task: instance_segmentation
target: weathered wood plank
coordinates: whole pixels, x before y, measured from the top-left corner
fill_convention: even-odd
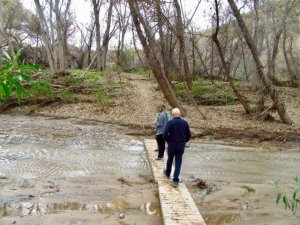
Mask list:
[[[145,147],[150,164],[154,177],[155,181],[157,182],[164,224],[167,225],[206,225],[206,224],[201,215],[190,194],[184,183],[180,183],[179,188],[172,188],[172,181],[165,178],[163,172],[165,165],[165,161],[156,161],[155,158],[157,153],[154,151],[157,146],[155,140],[149,139],[144,140]]]

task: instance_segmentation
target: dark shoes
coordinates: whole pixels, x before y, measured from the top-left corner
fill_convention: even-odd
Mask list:
[[[163,158],[157,157],[156,156],[155,160],[159,161],[163,160]]]
[[[173,181],[173,186],[174,188],[178,188],[179,184],[179,182],[177,182]],[[165,177],[165,178],[170,179],[170,175],[169,177],[166,173],[166,170],[164,170],[163,173]]]
[[[156,149],[153,151],[157,152],[160,150]]]
[[[174,188],[178,188],[179,184],[179,182],[177,182],[173,181],[173,186]]]
[[[164,175],[167,179],[170,179],[170,176],[167,176],[166,171],[165,169],[163,173]]]

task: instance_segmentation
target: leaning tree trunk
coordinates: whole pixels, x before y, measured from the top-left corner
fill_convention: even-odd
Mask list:
[[[137,1],[135,0],[130,0],[128,1],[133,21],[135,27],[139,38],[143,47],[146,56],[151,69],[162,91],[164,96],[168,102],[172,107],[176,107],[180,109],[181,110],[183,115],[187,114],[185,110],[182,106],[179,100],[176,96],[172,88],[170,83],[167,79],[165,75],[158,59],[156,56],[154,51],[155,49],[152,43],[153,41],[149,35],[149,31],[146,26],[143,26],[144,29],[146,34],[146,38],[144,35],[140,24],[144,22],[140,22],[141,16],[137,13],[139,13],[137,8]]]
[[[239,91],[235,86],[233,82],[233,80],[230,74],[230,71],[225,61],[225,59],[223,51],[220,43],[218,39],[219,27],[219,13],[218,4],[217,0],[215,0],[216,19],[216,29],[212,37],[212,39],[216,45],[220,58],[228,83],[229,81],[230,86],[235,94],[239,101],[242,105],[244,109],[247,114],[251,112],[250,106],[247,104],[247,100]]]
[[[286,111],[285,106],[281,100],[278,92],[274,86],[272,84],[269,78],[265,75],[263,71],[263,67],[260,59],[258,55],[257,49],[253,42],[253,41],[250,36],[249,32],[239,11],[234,1],[235,0],[227,0],[239,25],[246,41],[251,52],[256,65],[257,70],[258,74],[264,85],[273,102],[274,106],[283,122],[288,124],[292,124],[292,121]]]
[[[169,77],[167,62],[167,51],[165,43],[165,40],[163,32],[163,24],[161,8],[161,2],[160,0],[156,0],[155,5],[157,16],[157,20],[159,33],[160,41],[160,50],[162,59],[162,63],[164,71],[165,74],[168,79]]]
[[[190,73],[189,68],[186,51],[185,48],[184,33],[184,29],[181,12],[180,6],[178,2],[178,0],[173,0],[176,11],[177,16],[176,19],[176,34],[179,41],[179,45],[180,49],[179,53],[179,57],[180,73],[183,71],[181,69],[183,64],[183,69],[184,73],[188,88],[191,90],[192,88],[193,81],[191,76]]]

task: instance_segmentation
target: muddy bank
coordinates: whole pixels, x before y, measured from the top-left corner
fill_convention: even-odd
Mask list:
[[[300,91],[297,89],[288,89],[282,88],[282,97],[285,101],[287,110],[293,122],[292,126],[281,123],[279,116],[275,112],[271,113],[274,117],[276,121],[263,121],[251,116],[245,114],[242,106],[238,104],[219,106],[199,106],[200,110],[206,115],[207,119],[205,121],[193,105],[185,103],[183,105],[188,113],[186,118],[195,132],[195,136],[199,138],[207,138],[222,139],[226,138],[258,143],[265,142],[275,145],[281,145],[289,142],[300,141]],[[154,127],[152,122],[155,120],[156,108],[157,105],[163,103],[170,109],[158,87],[156,80],[129,80],[126,87],[110,90],[114,104],[110,105],[103,105],[96,103],[84,101],[64,102],[55,102],[49,105],[30,105],[13,108],[7,112],[17,112],[33,114],[69,117],[94,120],[130,126],[138,129],[134,134],[145,135],[153,134]],[[253,102],[256,100],[257,96],[249,90],[243,94],[250,95]],[[220,83],[221,87],[227,87],[225,83]]]
[[[0,224],[60,224],[155,224],[162,224],[159,202],[155,185],[152,181],[152,177],[143,147],[143,143],[139,140],[125,134],[131,130],[124,127],[74,119],[62,119],[47,117],[34,117],[2,115],[0,122],[0,190]]]

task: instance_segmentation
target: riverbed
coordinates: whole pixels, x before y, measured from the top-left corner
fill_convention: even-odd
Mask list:
[[[0,224],[103,224],[107,225],[116,224],[158,225],[163,224],[159,203],[158,195],[144,149],[142,138],[129,135],[134,132],[129,128],[122,126],[85,119],[15,115],[1,115],[0,122]],[[287,225],[300,224],[300,218],[287,211],[282,206],[276,206],[275,199],[276,194],[270,182],[279,179],[285,191],[291,191],[292,176],[300,175],[300,148],[274,150],[270,152],[256,147],[238,147],[221,144],[209,143],[199,140],[191,142],[184,155],[181,178],[187,185],[200,211],[208,225],[256,225]],[[209,187],[203,190],[196,185],[198,180],[204,180]]]

